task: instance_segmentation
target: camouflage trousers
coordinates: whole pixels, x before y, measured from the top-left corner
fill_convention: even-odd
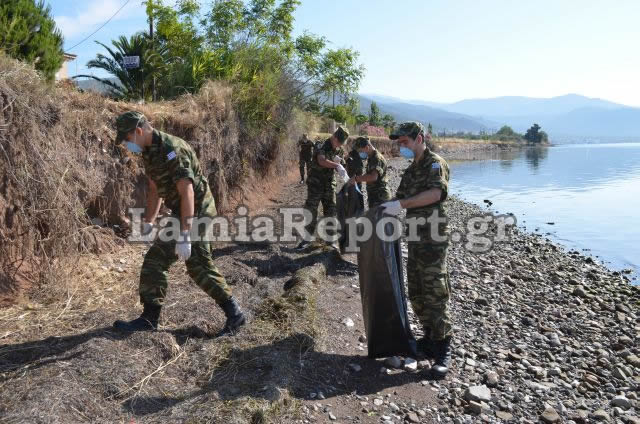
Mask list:
[[[446,263],[448,244],[409,243],[408,248],[407,276],[408,282],[408,294],[414,311],[423,327],[426,337],[432,340],[441,340],[452,335],[452,327],[448,309],[448,302],[451,290]]]
[[[367,199],[369,210],[381,204],[390,200],[391,198],[389,191],[384,191],[380,192],[367,190]]]
[[[139,291],[141,302],[162,306],[166,295],[168,283],[168,270],[178,259],[175,253],[175,241],[167,242],[156,240],[145,256],[142,267],[140,277]],[[191,247],[191,256],[186,262],[187,272],[197,285],[220,305],[231,298],[231,290],[213,262],[211,246],[211,242],[199,241],[193,241]]]
[[[331,216],[335,217],[337,215],[336,204],[336,190],[335,181],[318,181],[314,179],[307,179],[307,186],[308,192],[304,208],[310,211],[312,215],[312,220],[306,227],[306,231],[313,235],[315,231],[317,223],[318,207],[320,203],[322,203],[324,216]]]
[[[300,158],[299,160],[299,164],[300,174],[301,180],[305,180],[305,167],[306,165],[307,178],[311,167],[311,159],[305,160],[307,159]]]

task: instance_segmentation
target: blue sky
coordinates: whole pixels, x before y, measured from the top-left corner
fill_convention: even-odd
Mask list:
[[[360,91],[403,98],[443,102],[508,95],[548,97],[572,93],[601,98],[640,107],[640,55],[638,51],[640,0],[597,1],[593,0],[539,0],[535,2],[500,0],[304,0],[296,13],[295,32],[300,33],[305,30],[328,37],[335,47],[352,47],[361,52],[361,61],[367,69]],[[127,0],[49,0],[55,17],[66,38],[65,47],[71,47],[106,21]],[[87,71],[83,65],[102,49],[92,41],[107,42],[121,34],[127,35],[148,28],[141,0],[130,0],[127,6],[104,28],[72,52],[78,54],[77,67],[79,74]],[[76,74],[76,64],[71,63],[70,74]]]

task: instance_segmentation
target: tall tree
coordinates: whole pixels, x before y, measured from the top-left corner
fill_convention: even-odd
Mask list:
[[[541,136],[540,131],[541,127],[536,123],[534,123],[527,131],[525,135],[524,136],[525,140],[530,143],[541,143],[542,139],[542,134]],[[545,135],[546,137],[546,132]]]
[[[63,53],[63,37],[51,15],[51,9],[49,5],[45,5],[44,0],[1,0],[0,5],[0,50],[4,50],[9,56],[31,63],[50,81],[54,79],[64,60]]]
[[[117,79],[118,83],[106,78],[101,78],[91,75],[79,75],[75,77],[87,77],[98,81],[109,87],[113,96],[118,98],[151,100],[151,85],[154,75],[161,75],[164,64],[161,54],[151,48],[147,34],[140,32],[128,38],[124,36],[112,41],[113,48],[96,41],[100,45],[106,49],[109,56],[98,53],[97,57],[86,64],[89,69],[102,69]],[[123,58],[127,56],[139,56],[141,65],[137,68],[129,69],[124,67]]]
[[[370,106],[369,120],[369,124],[373,126],[379,126],[382,124],[380,111],[378,106],[376,102],[372,102]]]

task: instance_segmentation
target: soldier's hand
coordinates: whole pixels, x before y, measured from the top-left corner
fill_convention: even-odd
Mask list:
[[[342,157],[341,157],[337,155],[333,158],[333,161],[339,164],[341,164],[342,160]]]
[[[180,234],[180,240],[176,244],[175,252],[179,259],[185,261],[189,259],[191,255],[191,243],[189,231],[182,231]]]
[[[338,165],[338,166],[336,169],[336,170],[341,177],[348,176],[348,174],[346,170],[342,165]]]
[[[384,203],[380,206],[383,208],[383,213],[389,215],[394,216],[398,216],[402,212],[404,208],[401,205],[399,200],[394,200],[396,201],[392,201]]]

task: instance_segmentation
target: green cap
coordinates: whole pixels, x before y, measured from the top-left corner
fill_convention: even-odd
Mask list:
[[[365,148],[369,143],[370,142],[369,137],[364,136],[360,136],[355,140],[354,147],[356,149],[358,149]]]
[[[415,121],[408,121],[401,124],[392,131],[389,137],[391,140],[395,140],[403,136],[408,136],[411,138],[415,139],[420,133],[425,134],[425,130],[424,126],[420,123]]]
[[[143,123],[147,121],[145,116],[141,113],[136,111],[129,111],[119,115],[116,119],[116,125],[117,133],[115,143],[120,144],[125,139],[127,134],[132,131]]]
[[[349,136],[349,134],[347,130],[341,126],[338,126],[338,127],[334,133],[334,135],[340,142],[341,143],[345,143]]]

